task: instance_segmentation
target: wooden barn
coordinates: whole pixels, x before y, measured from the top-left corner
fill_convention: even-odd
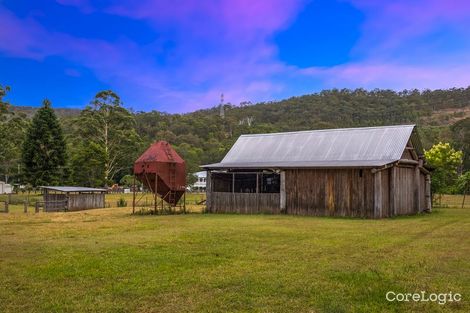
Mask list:
[[[43,194],[43,200],[42,206],[44,207],[44,211],[48,212],[57,211],[74,211],[97,208],[105,208],[105,195],[107,191],[106,189],[91,188],[85,187],[55,186],[42,186]]]
[[[345,216],[369,218],[380,218],[431,211],[430,173],[425,167],[422,146],[415,125],[319,130],[266,134],[242,135],[220,163],[210,164],[202,167],[207,170],[207,208],[209,212],[252,213],[263,213],[326,216]]]

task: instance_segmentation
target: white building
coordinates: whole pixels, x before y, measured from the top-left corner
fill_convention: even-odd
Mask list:
[[[206,189],[206,178],[207,172],[205,171],[201,171],[193,174],[197,179],[195,183],[191,186],[193,191],[205,191]]]
[[[6,183],[2,181],[0,181],[0,194],[9,194],[13,192],[13,189],[11,185]]]

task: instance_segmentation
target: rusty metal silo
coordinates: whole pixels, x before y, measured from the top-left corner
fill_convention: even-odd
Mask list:
[[[158,141],[151,145],[134,163],[134,174],[139,181],[141,181],[146,188],[157,194],[171,206],[176,206],[176,205],[185,192],[186,184],[186,169],[185,162],[171,146],[167,141]]]

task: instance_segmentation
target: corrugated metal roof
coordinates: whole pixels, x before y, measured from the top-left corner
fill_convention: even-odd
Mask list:
[[[220,163],[205,165],[204,168],[276,168],[299,167],[372,167],[381,166],[399,160],[402,155],[407,143],[415,129],[415,125],[391,126],[319,130],[281,133],[246,135],[241,135],[234,145]],[[418,136],[414,135],[412,139],[416,148],[421,149]],[[422,153],[418,149],[418,154]]]
[[[96,188],[82,187],[62,186],[41,186],[41,188],[51,190],[62,192],[105,192],[108,190],[104,189]]]

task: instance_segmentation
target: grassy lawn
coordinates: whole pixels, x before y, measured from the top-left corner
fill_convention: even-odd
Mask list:
[[[130,215],[131,208],[114,208],[62,213],[22,213],[22,209],[16,207],[8,214],[0,214],[0,312],[242,312],[470,312],[470,208],[461,209],[448,206],[425,215],[377,220],[257,215],[253,216],[202,214],[175,215],[171,216]],[[432,293],[462,293],[463,300],[442,305],[434,303],[390,303],[385,300],[386,291],[417,292],[422,290]],[[451,196],[448,201],[459,201]]]

